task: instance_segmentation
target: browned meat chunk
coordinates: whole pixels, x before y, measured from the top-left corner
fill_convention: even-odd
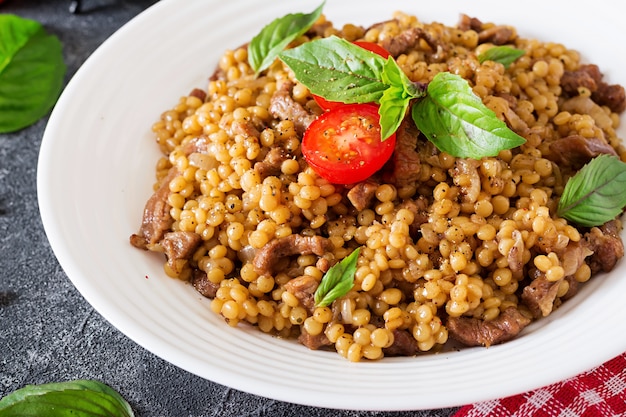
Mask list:
[[[297,234],[293,234],[288,236],[272,240],[256,252],[253,262],[256,272],[261,275],[271,274],[273,266],[282,258],[293,255],[305,255],[314,254],[319,256],[323,255],[331,249],[331,242],[326,238],[319,236],[304,236]]]
[[[556,140],[550,144],[550,153],[549,158],[561,166],[570,166],[576,169],[580,169],[584,165],[597,156],[602,154],[617,155],[617,153],[613,147],[608,144],[605,140],[597,138],[585,138],[579,135],[571,135]]]
[[[408,52],[412,49],[414,49],[419,40],[424,34],[422,28],[411,28],[402,32],[396,36],[386,38],[382,43],[382,47],[390,53],[393,57],[397,57],[402,54]]]
[[[578,70],[572,71],[565,71],[561,78],[560,84],[564,92],[570,95],[579,95],[579,88],[585,88],[592,92],[596,91],[602,79],[602,75],[599,70],[598,66],[594,64],[580,66]]]
[[[524,316],[515,307],[509,307],[500,313],[499,317],[490,321],[486,321],[474,318],[464,317],[450,317],[447,322],[447,326],[450,336],[456,340],[468,346],[489,346],[505,342],[517,336],[532,320]]]
[[[194,88],[190,93],[189,96],[197,97],[198,98],[203,102],[205,101],[206,97],[206,92],[203,90],[198,88]]]
[[[393,330],[394,340],[391,346],[383,349],[384,355],[387,356],[411,356],[416,355],[419,351],[419,349],[416,341],[409,331],[396,329],[397,330]]]
[[[420,133],[413,121],[409,118],[405,118],[398,130],[396,134],[396,145],[391,158],[383,169],[383,177],[385,181],[400,187],[408,185],[413,185],[420,179],[421,163],[420,155],[417,150],[418,144],[418,137]]]
[[[231,127],[231,133],[234,135],[241,135],[245,137],[253,137],[258,138],[260,135],[260,133],[256,126],[249,120],[242,121],[238,120],[232,122]]]
[[[600,272],[608,272],[612,270],[616,264],[624,255],[624,245],[619,234],[622,227],[620,221],[613,220],[600,227],[595,227],[585,234],[585,238],[590,250],[594,253],[590,256],[589,265],[593,273]]]
[[[511,27],[507,26],[495,26],[479,31],[478,35],[479,39],[479,43],[487,43],[489,42],[495,45],[504,45],[513,41],[516,37],[516,33]]]
[[[620,113],[626,109],[626,92],[623,86],[616,84],[601,83],[596,91],[592,93],[591,98],[597,103],[609,107],[613,112]]]
[[[170,215],[170,211],[171,207],[168,203],[169,189],[169,182],[178,175],[178,170],[173,166],[162,181],[160,186],[148,200],[144,208],[142,222],[139,232],[130,236],[130,243],[137,248],[148,249],[148,246],[156,244],[162,239],[164,234],[170,227],[173,221]]]
[[[319,284],[315,278],[307,275],[305,275],[289,280],[284,286],[286,291],[294,295],[300,302],[300,304],[312,314],[315,308],[314,294]]]
[[[174,232],[170,232],[165,234],[161,242],[163,248],[167,257],[168,265],[176,272],[180,273],[182,267],[193,254],[202,241],[201,236],[193,232],[178,231]]]
[[[207,278],[207,274],[203,271],[198,269],[194,269],[192,280],[191,282],[193,286],[199,293],[205,297],[210,298],[215,298],[218,288],[219,290],[220,285],[212,282]]]
[[[261,178],[265,178],[268,176],[277,176],[281,174],[281,167],[283,162],[291,157],[287,151],[281,147],[276,146],[270,149],[267,153],[263,160],[254,164],[254,168],[259,174]]]
[[[319,334],[314,336],[310,334],[303,328],[299,337],[298,336],[298,341],[302,344],[310,349],[315,350],[328,346],[332,346],[332,344],[327,337],[323,332]]]
[[[482,31],[482,23],[479,19],[471,17],[462,13],[456,26],[460,29],[465,31],[469,30],[473,30],[477,32]]]
[[[411,225],[409,225],[409,234],[416,242],[419,238],[420,228],[421,225],[428,222],[429,216],[428,209],[429,211],[429,205],[428,201],[425,197],[420,195],[415,199],[408,199],[403,201],[398,208],[404,208],[409,210],[414,215],[414,219]]]
[[[621,85],[607,83],[603,80],[603,76],[596,64],[581,65],[576,71],[565,71],[561,78],[561,87],[565,93],[574,96],[579,94],[579,88],[585,88],[592,93],[591,97],[593,101],[600,105],[604,105],[610,108],[614,112],[621,113],[626,107],[626,93],[624,89]]]
[[[378,187],[377,183],[370,181],[366,181],[357,184],[349,190],[347,194],[347,198],[358,211],[362,211],[369,206],[376,193]]]
[[[524,287],[521,297],[524,303],[530,310],[535,318],[538,318],[547,316],[552,312],[561,281],[549,281],[541,271],[535,271],[535,277],[528,286]]]
[[[296,132],[301,135],[303,134],[313,120],[315,120],[317,116],[309,112],[299,103],[293,98],[291,94],[293,86],[293,82],[284,82],[280,88],[276,90],[271,99],[269,110],[272,116],[281,120],[289,120],[293,122]]]

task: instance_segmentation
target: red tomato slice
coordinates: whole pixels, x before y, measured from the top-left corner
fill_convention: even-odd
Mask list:
[[[369,51],[377,54],[381,56],[386,59],[390,56],[389,52],[381,46],[377,44],[372,42],[362,41],[355,41],[354,44],[359,46]],[[322,97],[316,95],[312,95],[314,99],[321,108],[326,111],[342,105],[345,103],[328,101]]]
[[[378,106],[370,103],[342,105],[326,112],[312,122],[304,134],[301,147],[303,155],[310,166],[322,177],[335,184],[352,184],[366,180],[382,167],[392,154],[395,146],[396,139],[395,134],[381,142]]]
[[[355,41],[353,43],[367,50],[375,53],[381,56],[386,59],[387,58],[392,55],[387,51],[387,50],[378,44],[376,43],[364,41]]]

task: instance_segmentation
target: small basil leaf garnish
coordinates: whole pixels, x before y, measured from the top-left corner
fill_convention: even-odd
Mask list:
[[[257,74],[271,65],[281,52],[293,41],[308,31],[313,24],[318,20],[321,15],[325,0],[319,7],[309,14],[298,13],[294,14],[289,14],[276,19],[266,26],[251,40],[248,50],[248,58],[250,66]]]
[[[380,111],[381,139],[385,140],[397,130],[406,115],[411,100],[424,96],[427,89],[412,82],[411,82],[393,58],[389,57],[384,66],[382,74],[382,79],[389,87],[383,91],[383,94],[379,101],[380,105]]]
[[[314,295],[315,307],[324,307],[330,304],[335,300],[347,294],[353,288],[358,257],[361,249],[357,248],[348,256],[330,268],[323,277]]]
[[[481,64],[486,61],[492,61],[497,62],[503,64],[506,69],[516,60],[525,54],[524,50],[513,48],[514,47],[503,45],[505,46],[496,46],[491,48],[480,54],[477,58]]]
[[[280,53],[280,58],[294,73],[297,80],[309,88],[312,93],[323,97],[327,100],[346,103],[357,103],[378,102],[387,86],[382,80],[382,75],[385,59],[350,42],[335,36],[304,43],[296,48],[286,50]]]
[[[91,380],[77,380],[72,381],[39,385],[28,385],[9,394],[0,400],[0,417],[29,416],[63,417],[67,416],[82,417],[134,417],[134,413],[127,401],[118,393],[108,386],[100,382]]]
[[[495,113],[484,105],[478,96],[474,94],[466,80],[459,76],[446,72],[442,72],[437,74],[429,84],[427,96],[416,103],[412,109],[412,116],[416,125],[420,130],[438,149],[456,157],[479,159],[486,156],[495,156],[502,150],[514,148],[525,143],[525,139],[510,130],[502,120],[498,119]]]
[[[585,227],[599,226],[617,217],[626,205],[626,164],[613,155],[601,155],[593,159],[572,177],[567,182],[557,208],[557,215]]]
[[[0,14],[0,133],[13,132],[33,124],[47,113],[52,107],[58,98],[62,89],[66,67],[63,60],[61,43],[56,36],[48,34],[40,23],[35,21],[8,14]]]

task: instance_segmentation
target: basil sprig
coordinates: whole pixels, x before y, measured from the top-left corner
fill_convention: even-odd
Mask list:
[[[500,46],[493,47],[478,55],[478,60],[481,64],[486,61],[492,61],[497,62],[503,64],[506,69],[516,60],[525,54],[524,50],[514,48],[510,46],[504,45]]]
[[[286,15],[273,21],[262,29],[251,41],[248,48],[248,60],[251,67],[257,74],[271,65],[280,53],[293,41],[308,31],[313,24],[318,20],[321,15],[325,0],[319,7],[309,14],[298,13]]]
[[[350,42],[335,36],[305,43],[296,48],[290,49],[280,53],[279,58],[294,72],[296,79],[307,87],[314,94],[331,101],[347,103],[364,103],[375,102],[381,105],[379,109],[382,141],[386,139],[394,133],[404,117],[411,99],[418,98],[424,94],[424,88],[412,83],[392,58],[386,59],[377,54],[364,49]]]
[[[0,417],[29,416],[64,417],[134,417],[133,411],[127,401],[118,393],[108,386],[100,382],[92,380],[77,380],[73,381],[35,385],[28,385],[9,394],[0,400]]]
[[[466,80],[459,76],[446,72],[441,72],[436,75],[428,85],[428,94],[413,106],[412,117],[416,125],[425,136],[440,150],[457,157],[479,159],[486,156],[496,156],[501,150],[514,148],[523,144],[526,140],[510,130],[502,120],[498,119],[494,112],[485,106],[479,97],[474,94]]]
[[[62,89],[66,67],[63,60],[61,43],[56,36],[48,34],[41,24],[36,21],[9,14],[0,14],[0,133],[13,132],[28,126],[40,119],[50,110],[56,101]]]
[[[399,127],[413,101],[412,117],[416,125],[436,147],[456,157],[468,157],[477,159],[498,154],[501,150],[514,148],[524,143],[525,139],[510,130],[472,91],[467,82],[459,76],[448,73],[440,73],[426,86],[411,82],[392,57],[385,59],[345,40],[333,37],[312,41],[280,53],[279,58],[294,72],[296,79],[307,87],[311,92],[328,100],[349,103],[375,102],[381,105],[379,109],[382,141],[388,138]]]
[[[314,295],[315,307],[324,307],[330,304],[336,299],[346,295],[352,288],[354,284],[354,277],[356,270],[357,262],[360,251],[360,248],[357,248],[348,256],[330,268],[323,277]]]
[[[567,182],[557,208],[557,215],[567,219],[581,226],[588,227],[599,226],[613,219],[621,213],[626,203],[626,164],[613,155],[601,155],[594,158],[572,177]]]

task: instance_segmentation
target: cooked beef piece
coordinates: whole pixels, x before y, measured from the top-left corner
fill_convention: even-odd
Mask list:
[[[282,120],[289,120],[293,122],[295,129],[298,134],[302,135],[312,121],[316,119],[316,115],[309,112],[291,96],[293,86],[293,82],[285,81],[280,88],[275,91],[270,100],[269,112],[276,118]]]
[[[207,278],[207,274],[203,271],[198,269],[194,269],[192,278],[191,282],[193,286],[199,293],[205,297],[213,299],[216,295],[218,288],[219,290],[220,285],[212,282]]]
[[[561,86],[564,93],[574,96],[579,94],[579,88],[586,88],[592,93],[591,97],[593,101],[600,105],[605,105],[610,108],[613,112],[621,113],[626,107],[626,93],[624,89],[621,85],[607,83],[603,80],[603,76],[596,64],[581,65],[576,71],[565,71],[561,78]]]
[[[419,351],[418,347],[417,342],[410,332],[407,330],[394,329],[393,332],[394,340],[391,346],[383,349],[384,355],[387,356],[411,356],[416,355]]]
[[[616,264],[624,255],[624,245],[619,234],[622,228],[621,223],[616,220],[612,220],[599,227],[595,227],[585,234],[585,239],[589,248],[594,253],[590,256],[589,265],[593,273],[601,272],[608,272],[612,270]]]
[[[525,286],[522,292],[521,298],[524,304],[528,307],[535,318],[539,318],[547,316],[552,312],[561,281],[549,281],[543,272],[536,270],[533,271],[534,278],[529,285]]]
[[[479,43],[491,43],[495,45],[504,45],[512,42],[516,37],[516,33],[511,27],[502,25],[500,26],[495,26],[482,30],[478,32]]]
[[[471,17],[461,13],[457,27],[461,30],[465,31],[469,30],[473,30],[477,32],[481,32],[483,23],[479,19]]]
[[[361,211],[368,207],[375,196],[379,184],[369,180],[364,182],[358,183],[349,190],[347,194],[347,198],[358,211]]]
[[[237,120],[232,122],[231,127],[231,135],[241,135],[245,137],[252,137],[259,138],[260,134],[259,130],[257,128],[253,122],[249,120]]]
[[[174,167],[172,167],[165,178],[161,182],[160,186],[148,200],[144,208],[142,222],[139,232],[130,236],[130,243],[137,248],[148,249],[148,247],[157,243],[163,238],[165,232],[170,229],[173,220],[170,215],[171,206],[168,204],[169,188],[169,182],[178,175],[179,171]]]
[[[585,241],[583,240],[576,242],[570,241],[564,250],[558,252],[557,254],[562,266],[564,270],[564,275],[567,277],[575,274],[578,269],[584,264],[587,257],[593,253],[589,248]]]
[[[454,339],[468,346],[489,346],[505,342],[517,336],[532,320],[524,316],[515,307],[509,307],[500,313],[496,319],[488,321],[466,317],[450,317],[447,322],[447,326],[450,336]]]
[[[283,162],[291,157],[287,151],[281,147],[275,146],[269,150],[263,160],[254,164],[254,170],[258,172],[262,179],[270,176],[277,176],[281,174],[281,167]]]
[[[330,21],[325,21],[323,22],[314,24],[306,33],[311,37],[325,37],[328,29],[333,29],[333,23]]]
[[[515,242],[507,255],[507,259],[509,268],[512,272],[514,277],[518,278],[523,275],[523,269],[524,265],[523,258],[525,246],[522,234],[519,230],[514,230],[512,233],[512,237]]]
[[[175,271],[180,272],[182,264],[186,262],[202,242],[201,236],[194,232],[176,231],[166,233],[161,241],[161,245],[163,248],[167,257],[167,264]]]
[[[321,257],[323,258],[319,258],[316,263],[316,267],[323,273],[326,273],[330,268],[330,262],[328,259]]]
[[[324,332],[323,332],[318,335],[314,336],[310,334],[302,327],[300,336],[298,337],[298,341],[302,344],[310,349],[315,350],[328,346],[332,346],[333,344],[327,337]]]
[[[306,275],[302,275],[287,282],[284,286],[285,290],[294,295],[299,300],[301,304],[311,315],[315,309],[315,304],[314,295],[319,285],[318,281],[313,277]]]
[[[203,90],[198,88],[194,88],[190,93],[189,96],[197,97],[198,98],[203,102],[206,100],[206,92]]]
[[[579,88],[586,88],[591,92],[595,92],[602,80],[602,75],[597,65],[593,64],[588,65],[581,65],[576,71],[565,71],[562,76],[560,82],[561,87],[565,93],[573,96],[579,94]]]
[[[293,255],[305,255],[314,254],[319,256],[323,255],[331,249],[331,242],[326,238],[319,236],[305,236],[297,234],[293,234],[288,236],[272,240],[265,245],[256,252],[253,262],[254,268],[259,275],[267,275],[272,273],[273,266],[282,258]]]
[[[626,109],[626,92],[623,86],[616,84],[608,84],[603,82],[599,85],[597,90],[593,92],[591,98],[597,103],[609,107],[613,112],[620,113]]]
[[[603,139],[595,138],[585,138],[579,135],[571,135],[556,140],[550,144],[549,148],[551,153],[547,157],[556,163],[560,166],[570,166],[578,170],[592,159],[601,154],[617,155],[616,150]]]
[[[395,185],[398,187],[413,185],[420,179],[421,163],[420,155],[417,150],[418,144],[418,137],[420,133],[411,118],[406,117],[401,124],[396,134],[396,143],[394,151],[390,159],[383,169],[383,179],[387,182]]]
[[[420,28],[411,28],[406,30],[405,30],[396,36],[385,38],[381,46],[390,53],[393,57],[397,57],[402,54],[406,53],[415,48],[421,37],[424,36],[424,31]]]

